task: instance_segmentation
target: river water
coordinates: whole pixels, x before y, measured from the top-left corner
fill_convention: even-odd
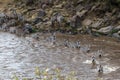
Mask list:
[[[103,74],[101,77],[102,80],[120,80],[120,43],[118,40],[107,37],[95,37],[87,35],[68,35],[57,33],[56,35],[57,37],[56,44],[52,44],[49,40],[46,39],[51,35],[49,34],[47,34],[39,33],[40,39],[39,41],[34,39],[33,36],[36,34],[29,35],[25,37],[19,37],[13,34],[2,32],[0,32],[0,80],[11,80],[14,74],[18,75],[20,77],[33,77],[34,75],[34,71],[36,66],[40,68],[40,69],[51,68],[49,69],[55,68],[59,68],[66,74],[72,71],[75,71],[77,76],[79,80],[95,80],[99,77],[98,74],[98,66],[101,65],[103,66]],[[79,40],[82,46],[85,46],[90,45],[90,52],[88,53],[81,49],[77,49],[72,47],[66,47],[63,45],[64,39],[69,39],[69,40],[73,45],[75,41]],[[96,62],[97,63],[96,68],[91,68],[92,62],[91,63],[93,54],[95,56]],[[102,50],[102,58],[99,58],[98,55],[98,50]]]

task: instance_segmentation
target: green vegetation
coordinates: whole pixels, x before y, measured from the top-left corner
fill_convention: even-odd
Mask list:
[[[22,80],[79,80],[75,77],[75,72],[73,71],[68,74],[69,75],[62,74],[62,71],[61,70],[57,68],[53,70],[51,70],[48,68],[44,70],[40,70],[37,66],[35,69],[35,73],[34,71],[35,75],[33,78],[22,78]],[[21,80],[20,78],[15,75],[14,74],[13,80]]]

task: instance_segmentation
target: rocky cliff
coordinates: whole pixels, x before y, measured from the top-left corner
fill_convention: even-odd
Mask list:
[[[23,32],[28,33],[39,31],[59,31],[63,33],[76,34],[88,34],[96,36],[104,35],[119,38],[120,40],[120,0],[15,0],[13,1],[9,2],[7,6],[1,11],[0,16],[0,20],[1,28],[7,30],[6,26],[7,27],[10,29],[11,29],[11,27],[15,27],[22,29]],[[14,29],[12,28],[12,32],[14,32]]]

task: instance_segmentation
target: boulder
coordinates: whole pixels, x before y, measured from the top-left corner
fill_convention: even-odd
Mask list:
[[[83,20],[82,24],[83,26],[87,26],[91,25],[92,21],[93,20],[88,19],[84,19],[86,20]]]
[[[120,25],[116,27],[115,26],[114,30],[120,30]]]
[[[114,33],[113,32],[112,37],[120,39],[120,34],[118,33]]]
[[[7,16],[3,13],[0,13],[0,18],[3,18]]]
[[[107,26],[109,27],[104,27],[98,30],[97,32],[104,34],[108,34],[112,31],[113,27],[114,26]]]

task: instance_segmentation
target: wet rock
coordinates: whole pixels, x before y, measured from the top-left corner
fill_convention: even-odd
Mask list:
[[[120,34],[118,33],[114,33],[113,32],[112,37],[120,39]]]
[[[28,34],[33,32],[32,26],[29,24],[25,24],[23,30],[25,34]]]
[[[108,34],[112,31],[113,27],[114,26],[107,26],[109,27],[105,27],[98,30],[98,32],[104,34]]]

